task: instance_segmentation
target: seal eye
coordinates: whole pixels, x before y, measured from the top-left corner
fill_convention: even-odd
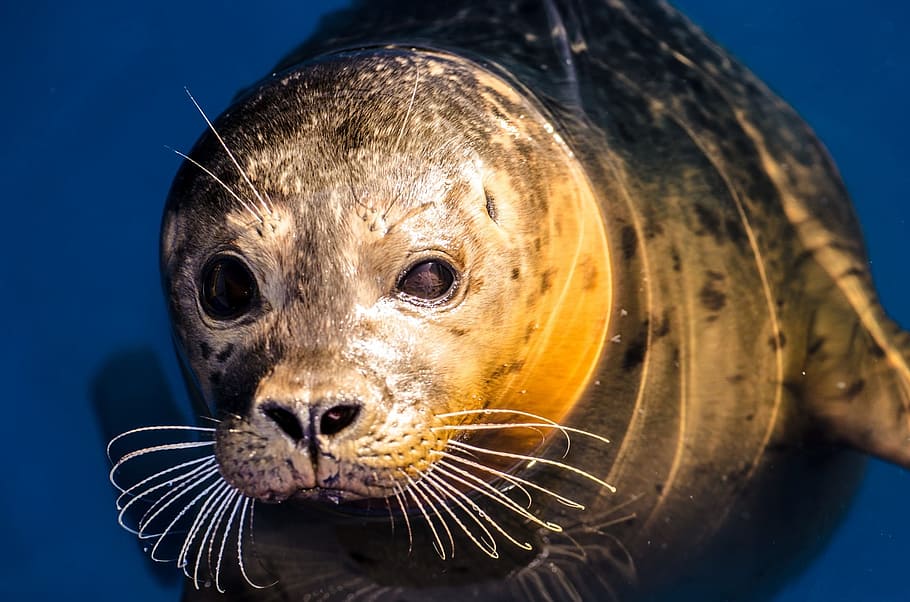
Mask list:
[[[406,271],[400,279],[397,286],[398,290],[408,296],[425,301],[436,301],[446,296],[453,288],[456,278],[455,270],[446,262],[436,259],[432,259],[415,264]]]
[[[237,257],[230,255],[217,255],[204,266],[202,273],[202,284],[200,294],[201,304],[205,312],[212,318],[218,320],[230,320],[248,312],[257,296],[256,281],[248,267]]]

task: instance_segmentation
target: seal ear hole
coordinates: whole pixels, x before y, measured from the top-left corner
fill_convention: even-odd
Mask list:
[[[447,298],[454,288],[457,278],[455,269],[446,261],[439,259],[430,259],[416,263],[405,271],[399,280],[397,286],[398,290],[405,295],[419,301],[439,301]]]
[[[484,191],[486,203],[486,211],[489,216],[493,222],[498,224],[497,215],[497,211],[494,198],[485,188]]]
[[[255,278],[245,263],[238,256],[227,254],[220,254],[211,258],[202,269],[200,283],[200,303],[207,316],[220,321],[235,319],[249,312],[258,297],[258,289]]]

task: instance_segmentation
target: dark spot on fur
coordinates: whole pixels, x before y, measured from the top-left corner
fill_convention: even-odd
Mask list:
[[[535,251],[540,251],[541,247],[541,240],[538,236],[534,241],[533,244]]]
[[[852,383],[844,392],[844,397],[849,400],[853,400],[864,389],[865,383],[863,379],[858,379]]]
[[[745,415],[745,420],[749,422],[753,421],[755,416],[753,413],[752,413]]]
[[[227,344],[223,350],[216,355],[217,362],[223,363],[231,356],[234,350],[234,344]]]
[[[654,337],[661,338],[669,334],[670,330],[670,321],[669,314],[668,310],[664,310],[661,321],[658,325],[654,332]]]
[[[335,134],[338,139],[338,148],[345,154],[364,145],[366,138],[363,126],[360,120],[351,117],[342,121],[335,129]]]
[[[746,239],[746,235],[744,230],[740,221],[729,217],[725,222],[725,227],[728,239],[736,246],[742,246]]]
[[[212,352],[212,348],[205,342],[201,342],[199,346],[200,353],[203,359],[208,360],[210,357]]]
[[[719,217],[707,207],[701,204],[695,204],[694,209],[701,228],[696,234],[700,236],[708,234],[714,237],[719,244],[722,240],[721,223]]]
[[[872,356],[876,358],[884,358],[885,354],[884,350],[877,344],[873,342],[870,347],[869,351]]]
[[[495,201],[492,195],[485,189],[484,191],[485,195],[486,205],[485,205],[487,214],[488,214],[492,221],[498,224],[497,215],[497,210],[495,205]]]
[[[724,280],[724,275],[710,270],[706,272],[707,279],[699,293],[699,298],[703,306],[710,311],[717,312],[723,309],[726,303],[726,295],[719,287],[719,283]]]
[[[838,279],[842,279],[852,277],[864,278],[866,275],[866,271],[859,267],[852,267],[840,274]]]
[[[549,269],[544,271],[541,275],[540,280],[540,290],[541,294],[546,293],[552,286],[552,278],[556,270]]]
[[[467,331],[463,329],[455,327],[451,328],[450,328],[449,332],[453,335],[459,337],[465,336],[467,333]]]
[[[511,279],[513,280],[517,280],[520,276],[520,269],[517,267],[513,268],[512,267],[511,275]]]
[[[825,343],[825,337],[820,337],[810,345],[807,350],[807,354],[810,356],[814,355],[820,351]]]
[[[681,272],[681,259],[678,252],[675,248],[671,250],[672,269],[676,272]]]
[[[638,242],[637,241],[637,234],[635,230],[632,226],[626,225],[621,229],[621,243],[624,259],[627,261],[633,258],[636,254]]]
[[[644,232],[646,239],[652,239],[664,233],[662,226],[658,222],[653,219],[648,219],[645,225]]]
[[[209,374],[209,381],[212,385],[216,385],[217,386],[221,381],[222,374],[219,372],[214,372]]]
[[[773,351],[784,348],[786,344],[786,338],[785,334],[781,331],[775,336],[771,336],[768,341],[769,345]]]
[[[727,381],[732,384],[736,384],[744,381],[747,378],[743,374],[739,373],[727,377]]]
[[[628,371],[636,367],[642,363],[645,355],[647,345],[645,338],[638,338],[629,344],[629,345],[625,352],[623,359],[623,370]]]
[[[655,486],[655,490],[657,494],[662,494],[663,490],[664,487],[662,483],[656,483]]]

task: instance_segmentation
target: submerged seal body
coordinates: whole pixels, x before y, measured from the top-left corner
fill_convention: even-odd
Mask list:
[[[211,450],[125,488],[124,513],[147,504],[135,528],[160,543],[175,537],[178,561],[193,580],[190,599],[228,594],[233,599],[543,600],[547,599],[760,599],[810,557],[839,519],[862,471],[862,450],[908,466],[909,344],[876,303],[858,226],[841,181],[819,142],[793,111],[674,10],[660,2],[527,2],[486,4],[466,0],[435,7],[368,2],[334,16],[269,77],[244,92],[190,152],[171,189],[162,230],[162,269],[178,347],[197,398],[216,420],[201,443],[149,445],[122,459],[189,449]]]

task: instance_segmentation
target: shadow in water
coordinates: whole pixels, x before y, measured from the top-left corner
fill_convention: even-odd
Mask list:
[[[152,350],[145,348],[136,348],[115,353],[106,360],[97,372],[91,384],[90,395],[103,440],[98,443],[103,454],[111,438],[129,430],[142,426],[183,424],[187,422],[169,389],[166,377],[158,359]],[[161,584],[167,586],[175,586],[182,576],[172,563],[160,563],[147,560],[146,565],[148,569]],[[115,520],[114,503],[118,493],[112,486],[111,521]],[[137,551],[142,555],[142,542],[137,540]],[[128,466],[123,472],[128,472]]]

